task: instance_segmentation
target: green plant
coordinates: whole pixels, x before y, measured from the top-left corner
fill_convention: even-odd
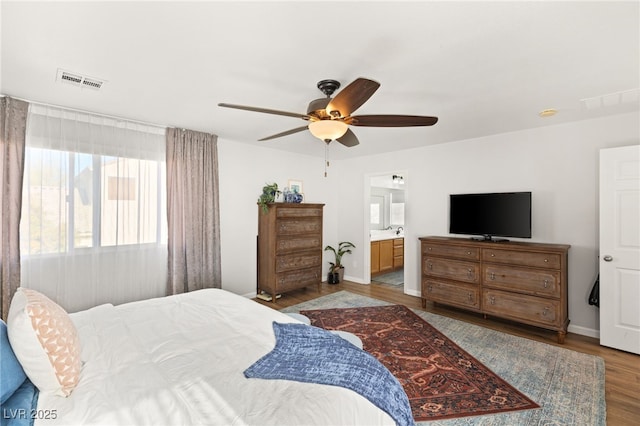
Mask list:
[[[268,208],[267,204],[275,202],[276,197],[282,192],[279,191],[277,183],[273,183],[271,184],[266,184],[262,189],[262,193],[258,199],[258,203],[262,208],[263,213],[268,213]]]
[[[348,241],[344,241],[339,243],[337,249],[331,246],[327,245],[324,249],[324,251],[330,251],[334,253],[335,258],[335,262],[329,262],[331,266],[330,270],[331,274],[336,272],[343,267],[341,261],[343,256],[348,253],[352,253],[351,249],[356,247],[355,245]]]

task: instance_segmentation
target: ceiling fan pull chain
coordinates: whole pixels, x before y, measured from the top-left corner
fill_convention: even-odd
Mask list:
[[[329,166],[330,165],[329,160],[329,143],[326,143],[325,146],[325,164],[324,177],[327,177],[327,169]]]

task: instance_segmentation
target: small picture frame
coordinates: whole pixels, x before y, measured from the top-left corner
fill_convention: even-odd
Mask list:
[[[304,193],[303,192],[303,183],[301,180],[293,179],[289,179],[288,182],[288,187],[291,192],[296,192],[300,194]]]

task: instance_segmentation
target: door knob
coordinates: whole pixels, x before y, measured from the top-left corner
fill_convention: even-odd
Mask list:
[[[613,259],[613,257],[609,255],[605,255],[603,258],[603,260],[607,262],[611,262]]]

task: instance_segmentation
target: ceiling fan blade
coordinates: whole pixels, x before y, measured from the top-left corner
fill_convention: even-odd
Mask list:
[[[338,111],[341,117],[346,117],[350,115],[367,101],[380,86],[380,83],[366,78],[358,78],[343,89],[330,101],[326,108],[327,113],[333,117],[332,111]]]
[[[264,141],[269,140],[296,133],[309,129],[306,125],[301,127],[293,129],[273,135],[259,139],[259,141]]]
[[[355,134],[349,129],[348,129],[346,133],[341,137],[337,139],[336,140],[340,143],[344,145],[344,146],[351,147],[355,146],[359,144],[359,141]]]
[[[423,126],[430,126],[436,124],[438,120],[438,117],[407,115],[361,115],[347,118],[344,121],[348,124],[355,126],[386,127],[400,127]]]
[[[272,114],[286,116],[308,120],[309,116],[305,114],[302,114],[284,111],[270,109],[257,107],[248,106],[232,104],[224,103],[219,103],[218,106],[222,107],[238,109],[251,111],[256,112]]]

